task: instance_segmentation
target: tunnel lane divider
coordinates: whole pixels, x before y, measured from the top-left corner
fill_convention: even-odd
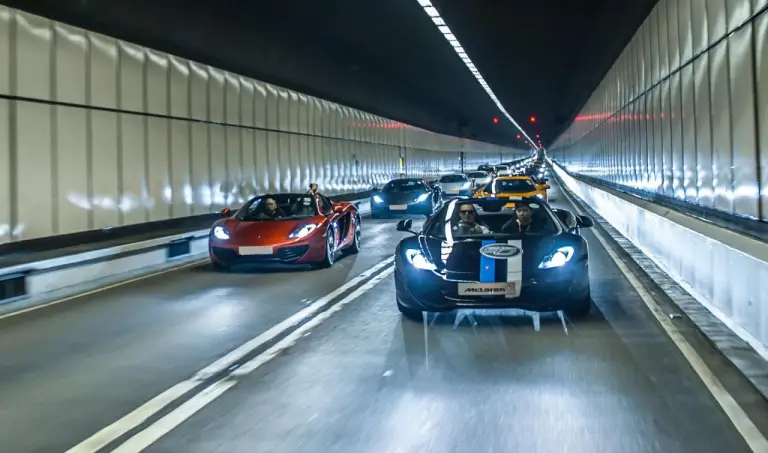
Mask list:
[[[705,386],[753,452],[768,452],[768,440],[756,426],[745,411],[726,388],[700,355],[684,336],[668,315],[614,249],[620,245],[613,246],[605,236],[596,217],[596,228],[590,230],[601,244],[609,256],[639,296],[648,309],[699,377]],[[585,207],[585,203],[574,194],[570,190],[562,181],[558,181],[562,194],[576,209],[580,215],[592,215]]]
[[[392,274],[394,270],[394,256],[391,256],[289,317],[231,351],[196,373],[190,378],[176,384],[67,451],[66,453],[95,453],[101,451],[141,451],[163,435],[219,396],[236,383],[238,378],[253,371],[276,356],[283,350],[291,346],[308,332]]]
[[[209,228],[161,237],[50,258],[0,268],[0,319],[47,307],[151,277],[202,264],[208,261]],[[370,204],[368,199],[350,201],[357,206],[362,217],[370,216]]]

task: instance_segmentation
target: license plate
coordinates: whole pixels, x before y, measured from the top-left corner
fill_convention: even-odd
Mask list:
[[[408,209],[407,205],[391,205],[389,206],[390,210],[396,210],[403,211]]]
[[[515,282],[504,282],[500,283],[458,283],[458,296],[492,296],[496,295],[505,296],[512,296],[516,295],[515,286]]]
[[[273,254],[273,247],[269,246],[243,246],[239,248],[239,255],[269,255]]]
[[[460,190],[458,189],[453,189],[451,190],[447,190],[446,193],[451,194],[459,194],[460,192]]]

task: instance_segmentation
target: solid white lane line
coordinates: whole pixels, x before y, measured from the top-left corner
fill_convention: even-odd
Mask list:
[[[689,363],[747,443],[752,451],[762,453],[768,452],[768,440],[754,424],[746,413],[719,380],[698,353],[685,338],[667,315],[619,256],[613,250],[603,235],[596,229],[591,229],[592,232],[633,287],[648,308]],[[575,203],[571,196],[561,189],[561,191],[574,207],[583,215],[589,215]]]
[[[41,309],[79,298],[105,291],[131,283],[164,274],[180,270],[185,268],[197,266],[211,260],[206,254],[206,258],[197,259],[191,262],[156,272],[125,280],[105,286],[59,299],[39,305],[34,306],[24,309],[0,315],[0,320],[25,313]]]
[[[305,308],[230,352],[198,372],[190,378],[177,384],[155,397],[125,416],[99,431],[89,438],[68,450],[67,453],[93,453],[99,450],[109,443],[133,429],[211,376],[227,369],[246,355],[296,325],[310,317],[348,290],[356,286],[384,267],[394,262],[394,257],[390,257],[357,276],[332,292],[314,302]]]
[[[315,317],[262,353],[231,373],[230,377],[226,377],[216,382],[126,441],[111,453],[139,453],[167,434],[224,393],[238,382],[235,378],[239,378],[252,372],[268,362],[286,349],[294,345],[311,330],[331,317],[345,306],[370,290],[394,272],[393,265],[358,288],[352,293],[324,312]]]

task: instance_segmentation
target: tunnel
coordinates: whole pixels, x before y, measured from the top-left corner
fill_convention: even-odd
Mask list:
[[[436,0],[251,2],[192,0],[25,0],[0,4],[0,452],[117,452],[661,452],[768,452],[768,0],[679,0],[532,2]],[[525,230],[527,209],[542,231]],[[508,195],[504,183],[529,187]]]

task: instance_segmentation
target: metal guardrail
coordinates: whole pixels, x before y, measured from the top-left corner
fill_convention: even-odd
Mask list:
[[[699,205],[670,196],[631,187],[597,178],[574,173],[567,170],[562,163],[554,160],[565,173],[575,179],[585,183],[614,190],[658,205],[698,219],[720,227],[734,231],[760,241],[768,243],[768,222],[746,217]]]
[[[222,217],[218,215],[209,215],[210,221],[204,227],[189,231],[170,233],[156,237],[142,239],[114,245],[107,245],[89,250],[62,253],[57,256],[23,262],[0,267],[0,306],[7,303],[64,289],[106,278],[113,278],[122,274],[142,272],[149,268],[161,266],[174,267],[179,261],[186,262],[198,259],[203,260],[207,256],[210,227],[213,222]],[[363,216],[370,213],[368,198],[361,198],[364,194],[358,194],[334,197],[334,201],[350,201],[356,205]]]

